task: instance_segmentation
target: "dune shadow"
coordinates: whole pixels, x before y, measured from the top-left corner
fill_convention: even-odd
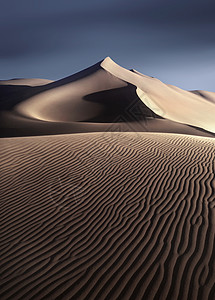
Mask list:
[[[0,88],[0,110],[9,110],[11,109],[18,104],[27,99],[47,90],[46,86],[38,86],[34,87],[25,85],[1,85]]]
[[[103,106],[103,112],[102,114],[91,119],[86,121],[91,122],[120,122],[120,120],[131,122],[134,122],[146,120],[148,118],[162,118],[156,114],[142,102],[136,93],[136,87],[130,84],[125,87],[112,89],[89,94],[83,97],[83,100],[99,104]]]

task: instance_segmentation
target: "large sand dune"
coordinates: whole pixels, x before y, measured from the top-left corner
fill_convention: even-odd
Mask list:
[[[154,131],[200,135],[211,137],[215,134],[215,109],[213,93],[201,91],[190,92],[165,84],[158,80],[135,71],[126,70],[115,63],[108,57],[102,61],[76,74],[54,82],[47,83],[47,80],[42,80],[40,85],[38,79],[23,80],[1,81],[0,87],[1,129],[1,136],[17,136],[83,132],[108,131],[111,123],[112,131]]]
[[[121,299],[196,300],[215,299],[215,107],[215,93],[204,91],[185,91],[133,70],[129,71],[115,64],[109,57],[93,66],[76,74],[57,81],[33,79],[18,79],[0,82],[1,133],[0,162],[1,185],[0,216],[1,229],[0,250],[0,300],[83,299]]]

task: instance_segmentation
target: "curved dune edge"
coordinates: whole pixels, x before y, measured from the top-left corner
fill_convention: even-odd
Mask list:
[[[97,62],[97,64],[85,70],[81,71],[77,79],[73,79],[76,75],[71,76],[71,82],[69,77],[47,85],[47,89],[28,99],[18,104],[14,109],[18,113],[29,118],[51,122],[85,121],[86,118],[92,118],[102,112],[102,106],[92,101],[85,101],[84,98],[89,95],[105,91],[106,92],[127,86],[127,84],[118,78],[107,72]]]
[[[93,133],[58,136],[16,138],[5,138],[1,148],[1,187],[3,191],[0,214],[1,228],[0,259],[1,277],[0,296],[1,300],[12,299],[176,299],[214,299],[215,258],[214,197],[215,186],[214,167],[214,139],[169,134],[141,133]]]
[[[205,102],[204,100],[200,95],[192,93],[170,85],[166,85],[157,79],[144,75],[140,75],[140,72],[132,72],[123,68],[115,63],[108,57],[100,64],[103,68],[115,76],[132,84],[137,86],[137,94],[144,103],[146,105],[156,113],[163,117],[177,122],[199,127],[209,131],[215,133],[215,105],[211,102]]]
[[[101,66],[103,68],[107,71],[114,75],[116,77],[127,82],[136,86],[137,88],[136,92],[138,96],[143,102],[146,106],[147,106],[154,112],[161,116],[164,116],[164,112],[157,102],[152,100],[147,94],[147,93],[140,89],[139,86],[141,86],[142,77],[149,79],[149,80],[153,78],[142,74],[141,73],[136,71],[132,72],[131,71],[124,68],[115,63],[109,56],[102,61]],[[141,79],[137,76],[141,74]]]

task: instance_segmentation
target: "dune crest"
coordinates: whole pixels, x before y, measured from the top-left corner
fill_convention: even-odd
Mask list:
[[[115,63],[108,57],[100,64],[103,68],[115,76],[130,83],[135,85],[137,88],[137,94],[144,103],[146,105],[157,114],[173,121],[199,127],[209,131],[215,133],[215,106],[213,102],[205,102],[203,98],[200,94],[195,94],[170,85],[165,84],[159,80],[155,78],[144,75],[139,72],[131,72],[121,67]]]

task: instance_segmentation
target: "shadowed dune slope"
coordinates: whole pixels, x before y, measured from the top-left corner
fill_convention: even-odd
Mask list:
[[[130,71],[120,67],[108,57],[102,61],[76,74],[54,82],[40,79],[19,79],[8,81],[0,81],[0,106],[1,120],[0,125],[2,137],[13,136],[20,136],[83,132],[107,131],[112,123],[112,131],[150,131],[189,134],[213,137],[215,132],[215,106],[213,93],[201,91],[189,92],[163,83],[157,79],[142,74],[134,70]]]
[[[1,189],[2,193],[0,217],[1,225],[1,260],[0,264],[1,276],[0,299],[7,299],[129,299],[215,299],[215,293],[215,176],[215,143],[214,139],[183,135],[160,133],[95,133],[40,137],[6,138],[2,140],[1,155]]]

